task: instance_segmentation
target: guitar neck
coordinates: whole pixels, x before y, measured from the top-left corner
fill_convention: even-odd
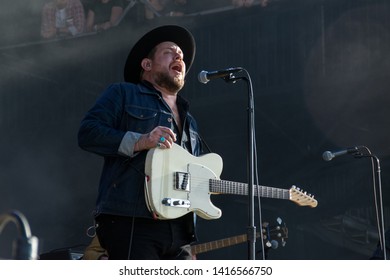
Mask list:
[[[192,255],[193,254],[197,254],[204,253],[209,251],[227,247],[230,246],[242,243],[247,241],[247,235],[245,234],[244,234],[232,237],[218,240],[200,244],[194,245],[191,246]],[[260,235],[259,232],[258,234],[257,232],[257,239]]]
[[[248,184],[236,182],[228,181],[224,180],[210,179],[210,191],[213,193],[231,194],[242,195],[248,195]],[[282,199],[290,199],[290,194],[289,190],[271,187],[265,186],[259,186],[255,185],[253,191],[254,196],[258,196],[262,197]]]

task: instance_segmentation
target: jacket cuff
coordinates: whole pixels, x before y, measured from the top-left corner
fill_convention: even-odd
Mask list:
[[[124,136],[119,146],[118,151],[119,154],[131,157],[134,156],[134,146],[137,141],[138,141],[142,134],[128,131]]]

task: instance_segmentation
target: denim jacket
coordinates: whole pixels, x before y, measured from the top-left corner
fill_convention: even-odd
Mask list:
[[[87,113],[81,123],[78,135],[79,146],[83,149],[100,155],[104,157],[104,163],[99,185],[99,190],[95,208],[96,215],[101,213],[124,216],[147,217],[153,217],[146,207],[144,192],[145,179],[144,168],[147,151],[133,153],[134,144],[142,134],[148,133],[157,126],[165,126],[173,129],[173,114],[157,90],[145,82],[137,84],[127,83],[119,83],[113,84],[106,89],[96,103]],[[180,145],[196,156],[201,154],[201,142],[198,134],[196,121],[188,112],[188,104],[182,97],[178,96],[178,106],[183,106],[186,118],[182,120],[183,126],[183,132]]]

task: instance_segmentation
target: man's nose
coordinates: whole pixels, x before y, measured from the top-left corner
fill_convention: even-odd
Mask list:
[[[175,60],[183,60],[183,55],[180,53],[176,53],[175,56]]]

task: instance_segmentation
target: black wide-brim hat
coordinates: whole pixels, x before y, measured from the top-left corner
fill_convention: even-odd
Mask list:
[[[143,59],[147,57],[151,50],[157,45],[163,42],[168,41],[173,42],[179,46],[183,53],[186,66],[186,74],[193,63],[196,49],[195,41],[193,36],[186,28],[175,25],[164,25],[166,26],[161,26],[154,29],[145,34],[133,47],[128,55],[124,69],[124,78],[126,82],[137,83],[140,81],[140,74],[142,70],[141,63]]]

